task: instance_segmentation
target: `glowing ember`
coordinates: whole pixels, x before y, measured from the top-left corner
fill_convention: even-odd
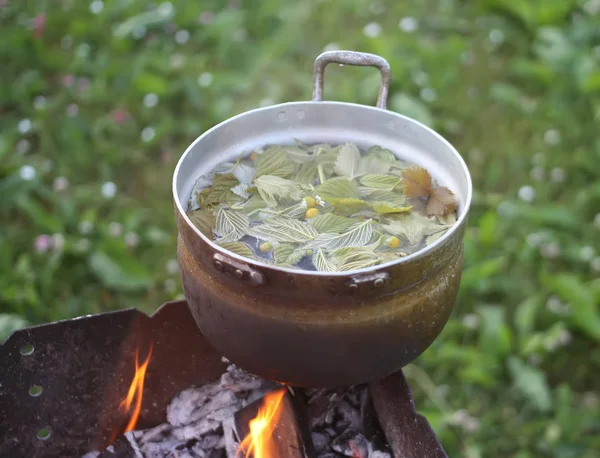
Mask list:
[[[269,393],[265,395],[263,404],[260,408],[255,418],[249,422],[249,433],[241,442],[236,452],[236,456],[259,458],[276,458],[276,452],[273,447],[272,434],[277,425],[281,412],[280,405],[286,393],[286,389],[282,389],[277,391]]]
[[[119,406],[123,411],[127,413],[131,412],[130,419],[126,427],[124,433],[134,429],[140,414],[142,403],[144,381],[147,367],[152,354],[153,347],[151,344],[147,357],[141,365],[139,363],[139,349],[136,349],[135,362],[135,374],[130,386],[126,397],[121,402]]]

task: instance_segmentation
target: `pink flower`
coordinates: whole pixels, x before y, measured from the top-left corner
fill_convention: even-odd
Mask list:
[[[40,253],[44,253],[46,252],[52,247],[53,243],[53,239],[51,236],[44,234],[37,236],[35,240],[34,245],[36,252]]]
[[[88,78],[83,77],[78,79],[78,87],[81,92],[84,92],[89,88],[90,82]]]
[[[113,119],[116,124],[123,124],[127,119],[129,115],[128,115],[127,111],[126,111],[122,109],[118,109],[114,111],[113,115]]]
[[[34,37],[39,38],[43,35],[45,29],[46,23],[46,18],[45,14],[41,13],[34,17],[32,27]]]
[[[75,81],[75,79],[73,75],[71,74],[67,74],[69,75],[65,75],[62,80],[64,86],[67,87],[72,87]]]

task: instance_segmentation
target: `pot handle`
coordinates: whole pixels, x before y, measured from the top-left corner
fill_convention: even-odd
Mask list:
[[[378,68],[381,73],[381,86],[379,92],[376,106],[381,109],[386,109],[390,83],[391,71],[389,63],[382,57],[374,54],[351,51],[327,51],[317,57],[314,64],[313,85],[313,101],[323,101],[324,70],[328,63],[334,63],[358,66],[372,66]]]

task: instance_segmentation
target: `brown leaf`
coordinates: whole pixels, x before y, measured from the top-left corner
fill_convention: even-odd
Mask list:
[[[446,187],[439,186],[432,189],[428,200],[426,210],[428,215],[437,215],[441,216],[446,215],[457,209],[457,202],[451,190]]]
[[[414,166],[406,169],[402,172],[403,184],[404,192],[407,197],[412,198],[426,197],[430,195],[432,188],[432,179],[430,174],[425,168],[418,166]]]

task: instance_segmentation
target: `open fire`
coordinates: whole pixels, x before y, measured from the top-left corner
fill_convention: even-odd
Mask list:
[[[144,382],[146,371],[152,354],[153,346],[151,343],[147,356],[141,365],[139,363],[139,349],[136,349],[135,358],[135,374],[128,391],[127,395],[120,404],[120,406],[126,413],[130,413],[130,419],[126,427],[124,433],[134,429],[139,417],[142,405]],[[135,406],[133,404],[135,398]],[[131,410],[132,404],[133,406],[133,410]]]

